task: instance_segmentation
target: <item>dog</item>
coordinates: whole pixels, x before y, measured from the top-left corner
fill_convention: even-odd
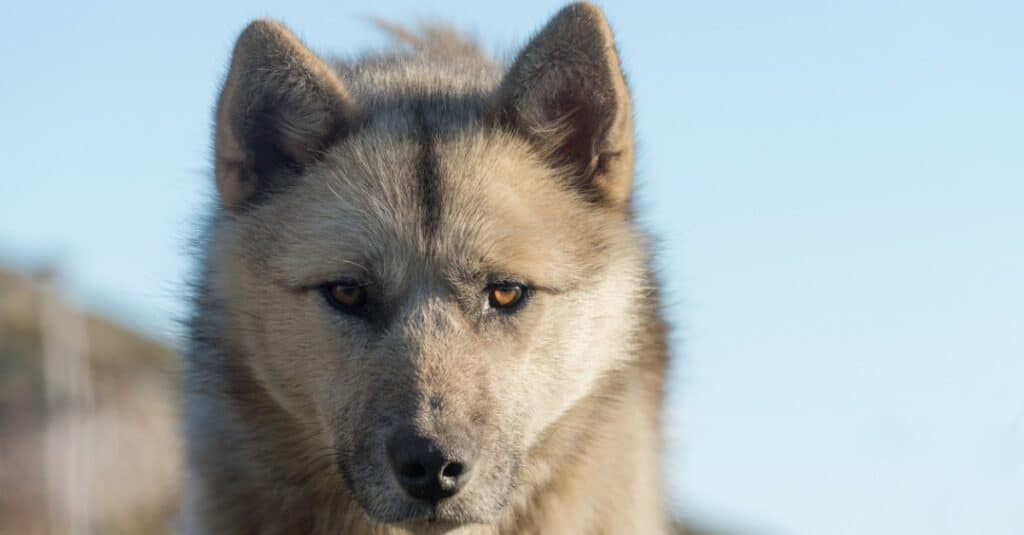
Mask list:
[[[183,393],[187,467],[180,530],[190,534],[278,533],[655,534],[671,530],[663,489],[660,420],[668,348],[648,239],[636,221],[633,204],[634,138],[630,97],[608,23],[599,8],[581,2],[559,10],[508,65],[490,59],[455,33],[436,27],[418,33],[390,27],[407,46],[345,63],[320,59],[279,23],[257,19],[239,36],[215,110],[214,169],[218,202],[201,238]]]

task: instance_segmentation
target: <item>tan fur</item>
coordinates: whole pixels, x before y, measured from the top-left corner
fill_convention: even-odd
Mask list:
[[[216,158],[220,208],[209,225],[192,326],[193,342],[188,361],[185,410],[190,472],[181,529],[187,533],[660,533],[668,530],[662,490],[659,421],[666,350],[645,238],[633,222],[628,193],[632,180],[632,137],[629,100],[607,24],[597,7],[579,3],[561,10],[507,69],[463,47],[451,56],[417,40],[416,47],[433,52],[376,56],[329,69],[279,24],[259,21],[242,33],[218,107]],[[389,471],[383,445],[398,429],[413,429],[450,455],[473,459],[472,476],[464,490],[429,509],[405,496]],[[369,304],[357,316],[330,308],[317,287],[340,279],[366,281]],[[487,285],[507,278],[526,283],[529,298],[512,314],[488,308]]]

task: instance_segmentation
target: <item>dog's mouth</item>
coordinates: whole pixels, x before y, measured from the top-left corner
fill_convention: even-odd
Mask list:
[[[425,532],[431,533],[436,532],[440,533],[471,524],[488,523],[494,519],[474,514],[467,510],[466,504],[456,500],[437,503],[427,503],[409,500],[403,497],[398,499],[388,509],[387,513],[382,515],[377,503],[363,509],[368,517],[382,523],[400,525],[415,529],[410,530],[416,533]]]
[[[438,535],[450,532],[465,526],[468,523],[455,521],[445,520],[433,517],[430,517],[425,519],[400,521],[392,524],[400,527],[405,530],[418,535]]]
[[[443,532],[470,524],[483,522],[484,519],[469,518],[439,504],[426,505],[427,511],[423,513],[412,513],[409,517],[397,519],[390,523],[403,525],[410,528],[415,532]]]
[[[472,524],[486,524],[494,520],[493,518],[483,518],[467,513],[464,508],[454,503],[429,504],[402,500],[401,505],[393,504],[387,508],[387,513],[381,514],[381,510],[376,507],[362,507],[364,514],[375,522],[395,526],[417,535],[438,534],[447,533]]]

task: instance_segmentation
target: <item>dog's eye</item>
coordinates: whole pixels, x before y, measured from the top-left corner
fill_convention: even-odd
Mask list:
[[[321,288],[323,295],[330,305],[342,312],[350,314],[357,314],[364,307],[366,300],[366,287],[357,283],[348,281],[334,282],[325,284]]]
[[[489,288],[488,297],[489,304],[492,308],[506,310],[511,310],[521,303],[527,293],[527,289],[524,285],[516,283],[503,283],[494,285]]]

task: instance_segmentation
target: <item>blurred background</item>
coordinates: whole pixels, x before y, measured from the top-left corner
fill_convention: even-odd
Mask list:
[[[645,224],[657,238],[675,345],[669,404],[664,423],[669,441],[666,468],[674,511],[699,531],[740,534],[1024,534],[1024,35],[1024,3],[935,1],[639,3],[605,2],[634,94],[639,140],[638,197]],[[212,107],[236,35],[251,18],[269,16],[286,21],[313,49],[346,57],[386,43],[367,20],[371,15],[411,24],[418,19],[445,20],[475,36],[483,47],[507,59],[561,4],[528,0],[507,4],[379,0],[370,4],[341,2],[8,2],[0,5],[0,529],[0,533],[155,533],[167,530],[175,509],[179,469],[175,388],[193,240],[199,220],[211,209],[210,134]]]

